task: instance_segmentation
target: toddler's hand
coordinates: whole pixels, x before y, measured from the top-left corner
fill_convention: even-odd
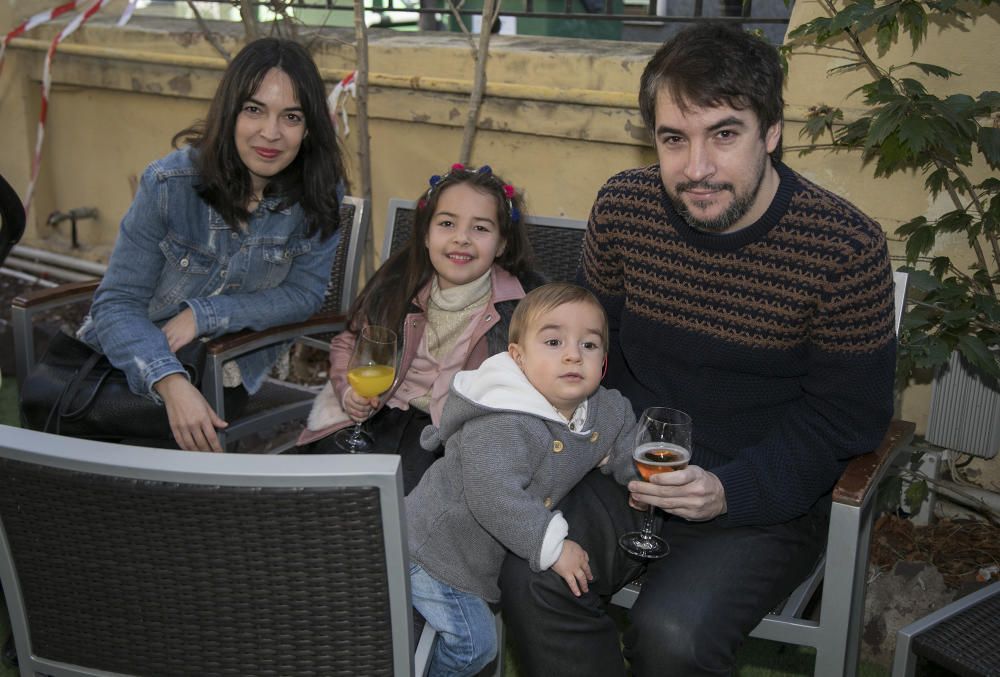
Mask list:
[[[368,398],[364,398],[357,394],[352,388],[348,387],[345,393],[344,400],[344,407],[346,412],[353,421],[360,423],[367,419],[378,402],[378,397]]]
[[[574,595],[578,597],[589,590],[588,582],[593,580],[593,576],[589,566],[589,557],[586,551],[576,542],[566,539],[563,543],[562,551],[556,563],[552,565],[552,569],[565,580]]]

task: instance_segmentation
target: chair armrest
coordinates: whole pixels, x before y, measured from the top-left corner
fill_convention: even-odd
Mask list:
[[[216,360],[228,360],[269,345],[290,341],[305,335],[319,334],[341,330],[346,326],[346,316],[338,313],[320,313],[302,322],[282,325],[259,331],[246,330],[225,335],[209,341],[206,346],[208,356]]]
[[[866,503],[899,452],[909,444],[913,437],[915,426],[912,422],[893,420],[890,425],[879,447],[873,451],[852,459],[833,490],[833,502],[851,506],[861,506]]]
[[[100,280],[92,280],[88,281],[63,284],[53,288],[27,292],[16,296],[12,302],[12,307],[33,312],[88,299],[93,295],[100,283]]]

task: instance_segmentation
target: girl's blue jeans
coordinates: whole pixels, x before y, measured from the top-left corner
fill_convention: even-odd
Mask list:
[[[498,646],[494,615],[487,603],[480,597],[457,590],[433,578],[419,564],[410,564],[412,605],[438,634],[430,660],[429,677],[455,677],[476,675],[496,657]]]

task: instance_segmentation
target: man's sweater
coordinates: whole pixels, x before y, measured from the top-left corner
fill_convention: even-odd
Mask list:
[[[882,228],[844,200],[816,186],[778,162],[780,186],[766,213],[754,224],[730,234],[709,234],[691,228],[673,209],[655,166],[625,171],[611,178],[602,188],[591,213],[580,280],[598,296],[608,311],[612,330],[607,386],[619,389],[638,411],[652,405],[676,407],[692,414],[694,433],[692,463],[713,471],[724,485],[728,512],[722,518],[728,526],[777,523],[799,516],[833,487],[848,459],[877,447],[891,417],[895,351],[893,324],[893,280]]]

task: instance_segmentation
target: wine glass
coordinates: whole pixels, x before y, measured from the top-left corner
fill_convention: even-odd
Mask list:
[[[397,335],[392,330],[379,326],[371,325],[363,328],[357,338],[353,352],[348,364],[347,379],[352,389],[359,395],[366,398],[376,397],[387,391],[394,381],[397,356]],[[339,448],[349,453],[367,453],[372,451],[374,445],[371,436],[362,429],[362,422],[358,422],[351,428],[346,428],[334,434],[334,442]]]
[[[664,407],[653,407],[645,410],[640,419],[633,451],[633,459],[642,478],[648,482],[654,474],[682,469],[687,467],[691,454],[692,420],[686,412]],[[666,556],[670,550],[669,545],[659,536],[652,533],[655,506],[650,505],[644,518],[641,530],[623,534],[619,540],[619,545],[632,556],[643,559],[656,559]]]

